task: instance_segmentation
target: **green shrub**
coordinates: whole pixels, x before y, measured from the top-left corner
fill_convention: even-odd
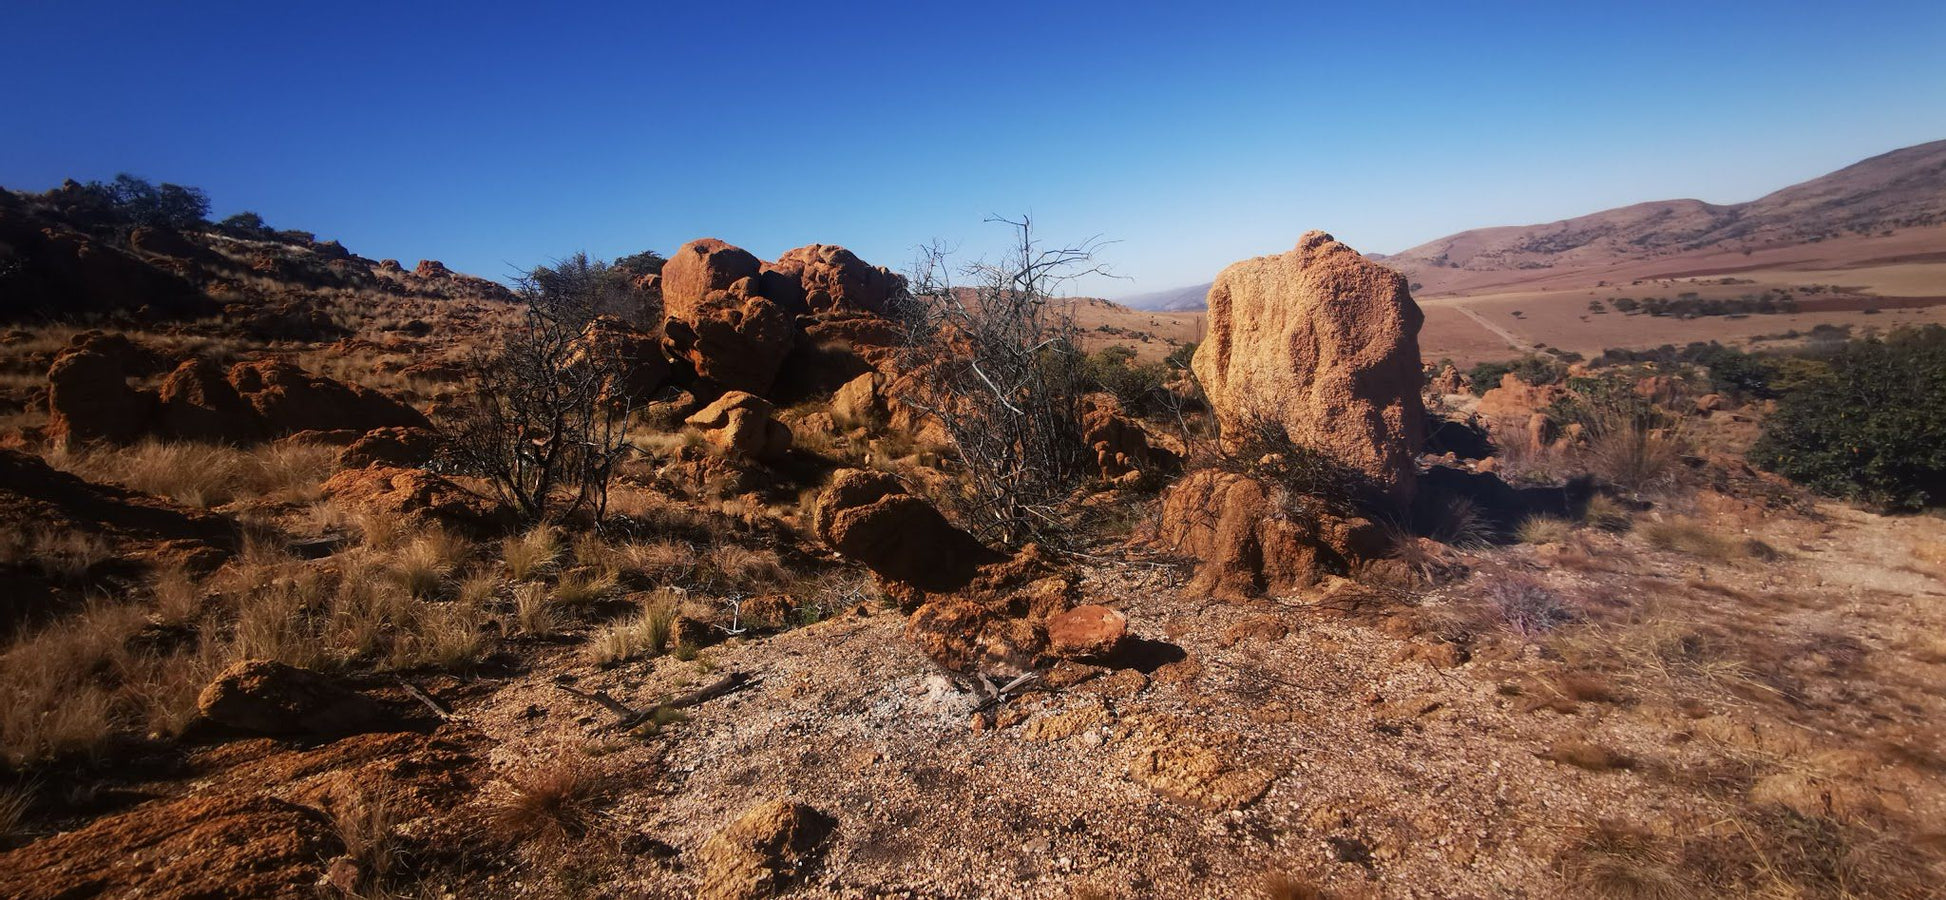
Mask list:
[[[1531,354],[1518,359],[1496,362],[1485,362],[1475,365],[1468,374],[1475,391],[1482,393],[1500,385],[1504,375],[1510,372],[1529,385],[1543,385],[1560,383],[1567,375],[1567,366],[1559,360],[1539,355]]]
[[[1808,372],[1779,398],[1777,411],[1765,421],[1762,433],[1749,454],[1752,461],[1822,493],[1897,509],[1918,509],[1946,502],[1946,328],[1931,324],[1920,329],[1899,329],[1884,339],[1854,340],[1835,353],[1823,372]]]

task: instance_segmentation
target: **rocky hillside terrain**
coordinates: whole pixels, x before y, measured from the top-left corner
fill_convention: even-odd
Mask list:
[[[1946,336],[1859,342],[1826,358],[1756,358],[1730,351],[1566,362],[1538,356],[1463,372],[1422,359],[1423,313],[1405,276],[1319,231],[1216,276],[1202,342],[1102,349],[1098,304],[1055,301],[1026,267],[951,293],[818,243],[765,260],[721,238],[609,262],[576,256],[534,269],[511,290],[423,263],[410,270],[294,235],[190,224],[167,232],[85,212],[81,185],[0,207],[7,304],[0,362],[0,897],[372,897],[1928,897],[1946,874],[1946,554],[1937,409],[1883,398],[1885,384],[1946,385]]]

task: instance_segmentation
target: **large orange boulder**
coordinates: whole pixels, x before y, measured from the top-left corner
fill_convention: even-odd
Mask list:
[[[272,660],[241,660],[223,671],[198,695],[198,711],[205,718],[223,726],[261,734],[280,735],[300,734],[333,737],[396,727],[396,718],[379,703],[323,674]]]
[[[1552,421],[1543,411],[1568,395],[1566,389],[1556,385],[1530,385],[1510,371],[1504,375],[1499,385],[1484,392],[1476,406],[1475,413],[1498,444],[1506,445],[1512,443],[1533,451],[1543,448],[1554,438]]]
[[[1181,455],[1152,442],[1147,432],[1135,421],[1126,415],[1119,401],[1112,394],[1096,393],[1083,398],[1082,437],[1094,454],[1096,471],[1102,478],[1136,480],[1149,473],[1173,470],[1181,464]]]
[[[155,395],[133,388],[127,380],[141,373],[153,362],[148,353],[123,335],[91,332],[80,335],[56,357],[48,372],[48,421],[45,434],[56,442],[101,440],[119,443],[130,442],[145,433],[155,407]]]
[[[384,427],[430,427],[429,421],[415,409],[379,391],[311,374],[294,365],[277,359],[236,364],[227,378],[238,394],[253,408],[267,433],[279,435],[302,431],[350,429],[362,432]]]
[[[609,387],[611,393],[619,391],[632,403],[645,403],[667,382],[670,372],[669,361],[663,356],[658,338],[651,333],[634,327],[616,317],[604,315],[595,317],[587,323],[571,349],[570,365],[601,356],[611,357],[620,367],[620,383]]]
[[[686,419],[686,424],[698,429],[719,452],[728,457],[747,460],[769,462],[783,459],[792,447],[793,435],[788,426],[774,418],[775,408],[771,403],[746,392],[731,391]]]
[[[1367,519],[1337,514],[1268,479],[1214,469],[1193,472],[1177,483],[1165,497],[1156,549],[1196,560],[1197,567],[1188,589],[1228,600],[1290,592],[1314,586],[1325,574],[1349,575],[1360,562],[1381,557],[1387,549],[1382,529]]]
[[[802,307],[812,313],[851,311],[885,315],[888,311],[892,300],[904,287],[904,280],[884,267],[869,265],[843,246],[815,244],[790,250],[765,267],[764,284],[768,287],[775,278],[796,284],[793,296],[801,298]],[[779,292],[792,290],[787,284]]]
[[[713,238],[686,243],[664,266],[660,280],[665,314],[664,345],[671,358],[688,366],[697,377],[727,390],[740,390],[761,395],[768,393],[797,335],[792,315],[782,305],[762,295],[759,260],[748,252]]]
[[[1227,439],[1233,442],[1259,423],[1275,422],[1293,442],[1322,452],[1364,474],[1378,493],[1402,506],[1411,500],[1416,472],[1415,459],[1425,434],[1421,367],[1417,335],[1424,317],[1410,296],[1405,276],[1371,261],[1320,230],[1306,233],[1291,252],[1236,262],[1218,275],[1208,297],[1209,332],[1191,362]]]
[[[264,433],[254,408],[239,395],[221,367],[210,360],[199,358],[184,362],[167,377],[159,391],[159,417],[155,427],[159,433],[177,438],[215,443],[243,443],[263,439]]]
[[[818,536],[842,555],[865,565],[881,578],[935,592],[952,592],[970,581],[978,567],[1004,558],[946,520],[930,503],[907,492],[897,478],[887,473],[863,470],[848,470],[838,473],[818,498],[813,523]]]

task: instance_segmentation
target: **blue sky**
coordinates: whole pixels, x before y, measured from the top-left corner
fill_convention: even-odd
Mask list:
[[[581,249],[608,257],[716,235],[767,257],[810,242],[844,243],[872,262],[902,268],[920,243],[939,238],[977,255],[1006,236],[983,218],[1031,211],[1046,239],[1106,238],[1105,261],[1126,278],[1080,286],[1108,297],[1199,283],[1232,260],[1288,248],[1305,229],[1324,228],[1361,250],[1391,252],[1467,227],[1547,221],[1641,200],[1680,197],[1737,202],[1893,148],[1946,137],[1946,3],[1416,4],[714,4],[421,4],[109,3],[0,0],[8,53],[0,56],[0,186],[32,190],[124,172],[207,188],[220,215],[251,208],[276,226],[309,229],[371,257],[438,258],[459,269],[494,276]]]

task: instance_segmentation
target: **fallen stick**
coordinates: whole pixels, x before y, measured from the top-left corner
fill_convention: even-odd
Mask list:
[[[452,718],[452,712],[441,705],[422,689],[401,677],[399,682],[406,692],[415,699],[424,705],[441,720],[448,720]]]
[[[748,673],[732,672],[711,685],[641,710],[628,706],[604,691],[586,692],[557,682],[555,686],[566,693],[602,706],[616,716],[617,721],[608,727],[620,730],[629,730],[649,721],[660,709],[681,709],[695,706],[736,691],[750,684],[752,680]]]

